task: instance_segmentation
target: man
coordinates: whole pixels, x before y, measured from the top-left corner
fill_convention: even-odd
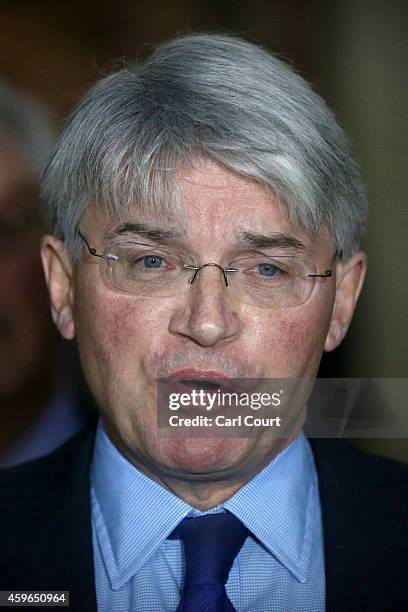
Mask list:
[[[84,425],[85,418],[65,369],[63,381],[58,380],[58,369],[61,359],[58,355],[60,344],[48,312],[47,296],[38,249],[39,240],[44,231],[44,224],[39,212],[39,178],[53,142],[53,131],[50,120],[40,106],[15,91],[6,83],[0,80],[0,244],[2,252],[2,290],[0,294],[0,413],[1,419],[0,442],[0,467],[8,467],[46,454],[59,446]]]
[[[90,429],[47,458],[3,474],[1,589],[69,590],[72,609],[112,611],[205,610],[403,610],[407,604],[402,585],[407,542],[405,515],[408,477],[406,467],[359,452],[340,440],[307,440],[302,433],[304,410],[295,393],[280,414],[284,426],[280,435],[271,435],[268,427],[243,435],[203,434],[204,427],[175,436],[158,428],[160,385],[188,393],[254,381],[312,379],[316,374],[323,350],[333,350],[346,334],[363,282],[367,258],[358,245],[367,212],[363,189],[344,134],[321,99],[287,66],[259,47],[229,36],[197,34],[179,38],[159,47],[144,64],[129,67],[97,83],[66,124],[45,174],[43,192],[52,232],[42,240],[42,255],[54,322],[65,339],[77,338],[84,373],[102,414],[96,433]]]

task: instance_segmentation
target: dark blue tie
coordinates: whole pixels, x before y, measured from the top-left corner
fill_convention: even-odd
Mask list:
[[[176,612],[236,612],[227,596],[225,586],[234,560],[242,546],[249,532],[245,526],[229,512],[184,519],[169,537],[175,539],[179,538],[183,541],[185,554],[185,578],[183,595]]]

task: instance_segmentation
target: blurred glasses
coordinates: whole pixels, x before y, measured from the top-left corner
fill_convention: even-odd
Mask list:
[[[199,266],[187,263],[180,254],[170,248],[158,246],[132,240],[114,242],[102,253],[91,247],[83,234],[79,230],[79,234],[91,255],[100,259],[105,277],[109,285],[120,292],[146,297],[169,297],[175,295],[196,283],[203,268],[214,267],[220,271],[224,284],[235,298],[244,303],[269,308],[286,308],[298,306],[306,302],[311,296],[317,278],[328,278],[333,276],[333,270],[329,269],[319,274],[314,263],[302,257],[287,255],[268,256],[258,253],[234,260],[227,269],[216,263],[210,262]]]

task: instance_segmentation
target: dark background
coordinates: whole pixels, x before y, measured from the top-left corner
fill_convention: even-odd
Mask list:
[[[401,0],[251,0],[224,1],[220,0],[152,0],[141,2],[136,0],[48,2],[42,0],[0,1],[0,73],[19,88],[43,100],[59,123],[92,82],[114,67],[118,59],[141,57],[156,43],[175,34],[196,30],[221,30],[239,34],[289,59],[327,101],[350,136],[367,185],[371,209],[368,232],[363,245],[369,255],[369,270],[365,288],[348,336],[341,347],[323,360],[321,375],[331,376],[399,378],[407,376],[407,269],[407,189],[408,133],[406,116],[408,105],[408,2]],[[408,440],[402,439],[363,441],[359,443],[391,456],[408,459]],[[407,431],[407,412],[403,401],[397,412]]]

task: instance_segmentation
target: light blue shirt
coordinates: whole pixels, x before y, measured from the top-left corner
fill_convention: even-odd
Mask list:
[[[238,612],[323,612],[325,607],[325,590],[322,524],[315,466],[309,443],[302,433],[266,467],[223,504],[208,511],[212,513],[228,510],[242,521],[251,532],[235,560],[226,587],[228,596]],[[183,588],[184,562],[182,541],[165,539],[186,515],[196,516],[208,513],[199,511],[143,474],[122,456],[109,439],[99,422],[91,471],[92,521],[97,604],[99,612],[174,612],[179,604]]]

